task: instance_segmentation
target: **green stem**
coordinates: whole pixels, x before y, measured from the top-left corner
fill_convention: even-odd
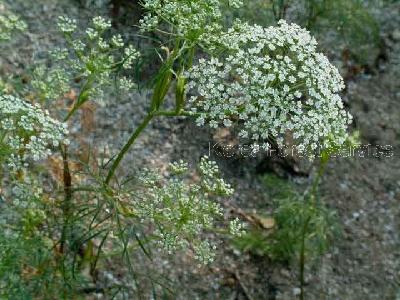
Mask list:
[[[146,117],[140,125],[134,132],[129,139],[120,152],[119,152],[117,157],[113,163],[107,175],[105,182],[106,185],[108,185],[114,175],[116,170],[127,152],[132,145],[136,140],[138,137],[147,126],[150,122],[155,116],[155,112],[151,110]]]
[[[74,104],[73,108],[69,111],[68,115],[65,117],[64,122],[67,122],[73,115],[88,99],[88,92],[91,88],[94,81],[94,77],[92,76],[90,76],[87,80],[83,86],[75,103]]]
[[[300,260],[299,264],[300,272],[299,278],[300,284],[300,300],[304,300],[304,290],[305,282],[304,278],[305,260],[305,255],[306,233],[308,229],[308,225],[311,218],[312,217],[308,217],[304,224],[302,233],[302,237],[300,253]]]
[[[315,206],[317,202],[318,190],[319,183],[322,176],[325,170],[325,168],[328,162],[328,159],[321,161],[318,170],[317,174],[313,182],[312,186],[311,195],[312,199],[314,202],[314,206]]]
[[[151,111],[142,122],[140,125],[131,136],[127,143],[124,146],[113,163],[110,169],[106,178],[105,183],[107,185],[109,184],[123,158],[129,149],[139,136],[142,132],[148,125],[152,119],[158,116],[166,116],[170,117],[185,116],[194,116],[195,114],[185,111],[178,111],[180,112],[172,111],[163,111]]]
[[[158,111],[154,113],[156,117],[157,116],[168,116],[172,117],[177,116],[194,116],[198,115],[197,113],[187,112],[189,111],[184,111],[180,110],[182,111]]]
[[[171,85],[171,76],[173,72],[171,69],[175,60],[180,57],[182,53],[181,53],[185,48],[185,44],[180,48],[180,40],[177,39],[171,55],[165,63],[163,67],[165,67],[164,72],[157,82],[154,92],[150,111],[144,120],[134,132],[117,156],[112,165],[106,177],[105,184],[108,186],[122,160],[132,145],[154,117],[159,116],[193,116],[193,113],[182,111],[179,106],[173,111],[162,111],[160,108]],[[194,49],[190,49],[189,56],[189,64],[191,65],[195,54]]]
[[[193,47],[191,47],[189,51],[189,56],[187,68],[189,69],[193,66],[193,62],[195,55],[195,48]]]
[[[306,237],[309,224],[311,220],[311,215],[307,217],[304,223],[302,232],[302,236],[300,252],[299,266],[300,272],[299,276],[300,286],[300,300],[304,300],[304,290],[305,282],[304,278],[306,258],[305,256],[306,248]],[[315,208],[317,204],[318,192],[318,188],[320,180],[324,172],[329,159],[327,156],[325,159],[321,160],[316,176],[313,181],[312,185],[311,194],[311,199],[312,203]]]

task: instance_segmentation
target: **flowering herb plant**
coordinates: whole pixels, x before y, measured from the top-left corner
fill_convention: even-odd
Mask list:
[[[215,242],[207,237],[208,232],[217,231],[217,219],[222,217],[222,206],[216,201],[221,197],[231,196],[234,189],[221,178],[216,163],[202,157],[198,169],[198,180],[188,180],[188,165],[181,161],[169,165],[170,177],[163,177],[153,171],[147,171],[136,177],[138,182],[127,189],[121,184],[118,170],[125,156],[153,119],[163,117],[192,117],[200,127],[207,123],[213,128],[239,126],[239,137],[268,146],[268,141],[274,139],[281,147],[291,135],[299,152],[313,153],[318,147],[326,149],[343,144],[347,138],[347,127],[352,117],[345,111],[339,94],[344,86],[342,78],[325,56],[316,50],[317,43],[307,31],[296,25],[280,21],[277,26],[266,28],[237,21],[232,28],[223,28],[221,8],[224,1],[189,0],[143,0],[143,7],[147,12],[140,22],[142,31],[165,35],[167,39],[161,48],[166,54],[160,57],[162,62],[154,81],[153,89],[146,116],[122,147],[107,164],[95,170],[88,169],[84,178],[73,173],[66,125],[53,119],[38,106],[8,95],[0,95],[0,147],[8,167],[30,170],[26,161],[43,159],[51,154],[50,149],[58,148],[62,158],[62,171],[63,197],[56,209],[61,224],[46,225],[43,217],[36,225],[42,228],[51,227],[51,237],[58,252],[53,265],[60,265],[65,281],[74,279],[77,256],[81,253],[81,266],[89,260],[90,274],[95,274],[98,260],[109,240],[119,239],[123,255],[131,266],[128,249],[138,245],[146,253],[146,245],[150,239],[169,253],[186,249],[191,250],[198,261],[204,264],[212,262],[215,256]],[[111,83],[114,76],[118,77],[120,86],[128,91],[136,87],[128,77],[120,76],[120,70],[129,70],[140,58],[139,50],[130,45],[126,47],[122,35],[107,36],[112,23],[101,17],[94,18],[86,32],[80,35],[76,20],[60,16],[58,26],[65,39],[67,47],[52,51],[52,58],[59,63],[52,70],[40,67],[35,71],[32,85],[43,105],[49,100],[61,97],[72,88],[78,89],[77,97],[63,121],[71,121],[86,102],[101,98],[103,89]],[[245,229],[239,219],[233,219],[224,233],[241,236]],[[139,224],[146,228],[141,231],[147,238],[142,239],[135,233],[133,242],[128,233]],[[175,96],[175,108],[164,109],[167,96]],[[231,8],[238,8],[242,2],[237,0],[228,3]],[[95,256],[93,252],[96,238],[100,238]],[[68,264],[73,265],[71,274],[65,271]],[[79,216],[81,224],[77,225],[75,214]],[[202,58],[196,59],[198,53],[202,53]]]

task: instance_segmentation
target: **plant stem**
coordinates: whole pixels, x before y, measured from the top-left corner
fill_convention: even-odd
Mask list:
[[[159,111],[155,112],[155,116],[168,116],[172,117],[177,116],[194,116],[198,115],[198,114],[190,112],[191,111],[185,111],[181,110],[179,111]]]
[[[306,235],[311,217],[310,215],[305,221],[304,226],[303,224],[302,237],[300,253],[300,260],[299,264],[300,272],[299,276],[300,286],[300,300],[304,300],[304,288],[305,282],[304,278],[305,260],[306,237]]]
[[[60,253],[64,253],[65,249],[65,245],[67,232],[69,225],[69,220],[71,208],[72,196],[72,178],[69,167],[67,149],[66,145],[64,150],[62,146],[60,146],[60,151],[62,155],[63,159],[63,172],[64,194],[64,201],[62,209],[63,211],[63,225],[61,237],[60,242]]]
[[[67,115],[64,120],[64,122],[67,122],[82,105],[88,100],[88,96],[87,94],[91,87],[94,81],[94,77],[93,76],[89,76],[89,77],[83,86],[79,94],[77,99],[72,108]]]
[[[180,42],[179,38],[176,42],[172,55],[164,65],[166,68],[165,73],[163,73],[156,85],[154,92],[150,111],[146,117],[143,121],[131,136],[120,152],[119,152],[108,173],[105,182],[106,185],[110,185],[109,184],[114,175],[116,170],[127,152],[132,145],[154,117],[159,116],[191,116],[192,114],[179,109],[179,106],[173,111],[165,111],[159,110],[171,85],[171,78],[172,74],[171,69],[174,61],[181,55],[180,48]],[[192,48],[189,54],[190,58],[190,63],[191,65],[194,55],[194,51]]]
[[[299,266],[300,272],[299,276],[300,286],[300,297],[299,295],[300,300],[304,300],[304,290],[305,282],[304,278],[306,258],[305,256],[306,248],[306,238],[308,227],[312,217],[310,214],[305,221],[303,227],[302,234],[302,238],[300,252]],[[323,159],[325,160],[321,160],[316,176],[313,181],[312,186],[310,194],[312,203],[315,208],[317,204],[318,192],[318,186],[321,178],[324,172],[328,159]]]
[[[313,202],[314,206],[316,206],[317,202],[318,190],[318,186],[321,178],[325,170],[325,168],[328,162],[328,158],[327,160],[323,160],[321,161],[315,178],[312,185],[311,195]]]
[[[152,119],[158,116],[166,116],[170,117],[183,116],[194,116],[195,114],[185,111],[178,111],[180,112],[172,111],[165,111],[160,110],[154,111],[149,112],[145,119],[144,119],[140,125],[131,136],[127,143],[124,146],[113,163],[109,171],[104,184],[108,185],[114,175],[116,170],[121,162],[126,153],[142,132],[148,125]]]
[[[127,152],[131,146],[136,140],[141,133],[155,116],[155,112],[151,110],[146,117],[140,125],[134,132],[129,139],[120,152],[119,152],[117,157],[113,163],[107,175],[105,182],[106,185],[108,185],[113,177],[116,170]]]

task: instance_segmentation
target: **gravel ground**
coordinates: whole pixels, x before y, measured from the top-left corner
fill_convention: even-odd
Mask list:
[[[369,74],[360,75],[348,84],[345,98],[355,119],[355,128],[360,130],[363,144],[380,145],[391,145],[394,153],[393,157],[354,157],[333,159],[322,182],[321,191],[322,197],[327,204],[338,211],[343,234],[326,255],[321,258],[318,266],[307,270],[307,299],[400,299],[400,238],[398,233],[400,228],[400,79],[400,3],[394,3],[390,8],[377,13],[382,22],[382,39],[385,43],[387,58]],[[266,259],[261,259],[234,249],[227,243],[222,243],[218,250],[217,262],[209,268],[198,268],[188,256],[169,258],[159,253],[150,268],[159,275],[168,274],[173,286],[178,287],[175,299],[295,299],[298,292],[297,268],[273,264]],[[197,128],[189,119],[157,119],[148,128],[126,157],[122,174],[145,165],[165,170],[168,162],[182,158],[194,163],[200,156],[209,154],[209,146],[216,142],[215,134],[209,130]],[[0,73],[13,72],[23,76],[34,59],[45,58],[46,51],[61,41],[54,37],[56,16],[65,14],[85,21],[94,10],[81,8],[73,1],[44,0],[35,2],[18,0],[14,1],[6,0],[6,4],[29,23],[29,33],[6,47],[6,50],[17,47],[18,51],[4,51],[0,56]],[[144,93],[130,95],[128,100],[108,103],[106,107],[96,108],[94,129],[90,136],[90,142],[113,153],[120,147],[145,114],[149,96]],[[236,187],[237,193],[229,203],[247,210],[269,210],[271,202],[264,186],[256,173],[256,167],[262,161],[263,157],[222,159],[212,155],[220,164],[226,178]],[[302,186],[307,179],[290,176],[290,180]],[[108,14],[107,10],[98,7],[95,14]]]

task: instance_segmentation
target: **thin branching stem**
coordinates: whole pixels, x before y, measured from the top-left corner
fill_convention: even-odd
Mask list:
[[[107,185],[109,184],[115,173],[115,172],[125,155],[136,140],[142,132],[148,125],[153,118],[154,118],[155,114],[152,110],[147,115],[137,129],[136,129],[127,142],[118,154],[109,171],[106,178],[105,183]]]
[[[61,237],[60,242],[60,252],[63,253],[65,252],[65,247],[67,232],[69,225],[69,220],[72,202],[72,198],[73,194],[72,189],[72,178],[69,166],[68,160],[67,147],[60,146],[60,151],[62,155],[63,161],[63,173],[64,195],[64,200],[62,209],[63,211],[63,217],[64,217]]]
[[[161,111],[154,111],[150,112],[131,136],[127,142],[118,154],[111,167],[107,175],[105,182],[106,185],[109,185],[110,182],[122,160],[132,145],[140,135],[147,126],[148,126],[152,119],[158,116],[167,116],[171,117],[184,116],[195,116],[196,114],[186,111],[178,111],[180,112],[172,111],[165,111],[159,110]]]

